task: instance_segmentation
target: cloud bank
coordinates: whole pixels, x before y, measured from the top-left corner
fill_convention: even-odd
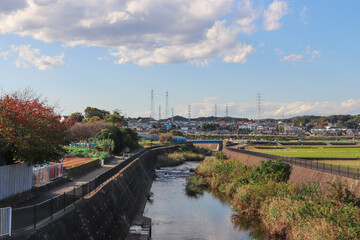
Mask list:
[[[349,99],[342,102],[333,102],[329,101],[319,102],[307,102],[299,101],[290,103],[272,102],[266,102],[262,103],[261,118],[282,118],[282,116],[289,117],[303,115],[322,115],[345,114],[359,114],[360,110],[360,99]],[[223,103],[217,103],[217,98],[206,98],[199,102],[190,103],[191,109],[192,117],[209,116],[214,116],[215,108],[215,104],[217,104],[217,110],[218,116],[225,116],[226,105],[228,105],[229,113],[230,116],[239,117],[256,118],[256,103],[237,103],[233,102]],[[178,115],[184,116],[188,116],[188,105],[177,105],[175,109],[179,111]]]
[[[240,33],[251,33],[257,30],[256,20],[263,17],[263,30],[273,30],[280,29],[280,21],[287,13],[287,2],[275,0],[267,6],[254,6],[253,2],[249,0],[236,1],[232,0],[169,0],[165,1],[155,0],[126,0],[122,1],[110,0],[99,1],[49,0],[16,0],[12,1],[0,0],[0,34],[9,33],[32,37],[45,42],[61,41],[70,46],[80,45],[110,47],[112,56],[116,58],[115,63],[120,64],[137,64],[143,66],[174,63],[188,63],[204,65],[214,59],[220,59],[224,62],[231,63],[245,63],[249,55],[255,52],[254,45],[240,41]]]
[[[14,64],[15,62],[16,67],[21,68],[28,68],[30,64],[34,66],[40,70],[49,70],[64,65],[63,57],[64,59],[64,53],[58,56],[50,57],[52,56],[41,55],[40,49],[31,48],[31,45],[22,45],[16,46],[12,45],[9,51],[0,52],[0,57],[6,60],[9,58],[15,58]]]

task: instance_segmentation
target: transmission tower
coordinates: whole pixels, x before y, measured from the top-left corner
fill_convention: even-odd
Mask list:
[[[228,114],[228,104],[226,104],[226,117],[230,116]]]
[[[261,99],[262,101],[261,97],[261,93],[259,91],[257,94],[257,120],[260,121],[261,115]]]
[[[189,125],[190,127],[191,117],[191,106],[189,103],[188,108],[188,117]]]
[[[161,105],[159,105],[159,120],[161,120]]]
[[[216,119],[217,117],[217,104],[215,104],[215,114],[214,115]]]
[[[151,99],[150,114],[150,119],[153,118],[155,118],[154,105],[154,93],[152,89],[151,92]]]
[[[166,91],[166,105],[165,114],[165,118],[166,120],[169,116],[169,111],[168,106],[169,108],[168,103],[168,91]]]

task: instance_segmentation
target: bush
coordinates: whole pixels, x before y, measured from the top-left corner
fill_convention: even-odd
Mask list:
[[[195,153],[201,154],[205,156],[210,156],[212,155],[212,151],[210,149],[201,147],[194,146],[193,150],[191,150]]]
[[[218,160],[227,160],[228,159],[225,153],[221,151],[219,151],[215,154],[215,158]]]
[[[260,183],[262,182],[266,182],[270,180],[277,182],[286,182],[289,178],[291,172],[291,168],[289,164],[284,163],[282,160],[277,160],[276,162],[270,161],[272,160],[268,160],[264,162],[261,162],[260,166],[255,167],[252,171],[251,176],[251,180],[254,182]]]
[[[187,194],[191,196],[195,196],[203,194],[205,187],[206,189],[207,184],[205,180],[200,176],[196,175],[192,175],[191,177],[187,178],[186,185],[185,189]]]

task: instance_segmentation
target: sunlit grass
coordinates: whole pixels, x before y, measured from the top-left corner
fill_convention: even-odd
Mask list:
[[[253,151],[281,156],[294,157],[303,157],[326,158],[359,158],[360,160],[360,147],[357,148],[353,147],[352,148],[348,147],[332,147],[334,148],[328,147],[308,148],[308,145],[307,148],[300,148],[296,147],[296,148],[273,149],[254,149]]]

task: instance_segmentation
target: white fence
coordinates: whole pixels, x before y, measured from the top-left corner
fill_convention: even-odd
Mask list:
[[[33,185],[33,170],[32,166],[28,166],[25,162],[21,164],[16,164],[4,166],[0,166],[0,200],[24,191],[30,190]]]
[[[11,230],[12,212],[12,208],[8,207],[10,208],[0,208],[0,238],[1,236],[5,236],[7,235],[11,236]]]

